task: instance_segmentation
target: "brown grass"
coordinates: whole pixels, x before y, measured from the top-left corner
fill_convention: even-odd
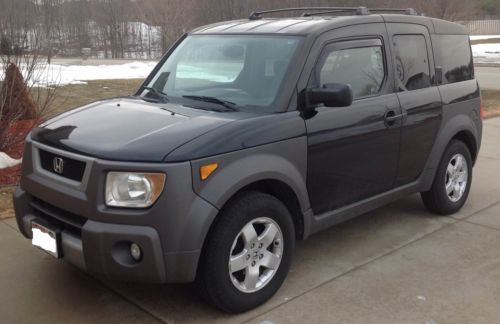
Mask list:
[[[0,219],[8,218],[14,216],[12,209],[13,209],[12,202],[12,195],[14,191],[14,187],[7,187],[1,188],[0,186]]]
[[[84,85],[68,85],[60,87],[57,91],[49,113],[52,116],[70,109],[90,103],[97,100],[102,99],[120,96],[125,96],[134,94],[144,79],[131,79],[129,80],[100,80],[88,81],[88,84]]]
[[[500,116],[500,91],[496,90],[482,90],[483,105],[485,118],[490,118]]]

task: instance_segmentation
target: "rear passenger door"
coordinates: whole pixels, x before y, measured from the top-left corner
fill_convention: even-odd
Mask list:
[[[418,179],[424,168],[434,143],[442,119],[442,102],[440,94],[435,82],[435,74],[432,48],[428,29],[422,25],[387,23],[393,61],[395,66],[395,88],[402,110],[401,149],[396,182],[396,186],[407,184]]]

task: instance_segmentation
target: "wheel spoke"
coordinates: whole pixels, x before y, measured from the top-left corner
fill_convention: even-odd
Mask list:
[[[243,249],[243,252],[235,256],[231,256],[230,262],[229,264],[230,268],[230,272],[233,273],[244,269],[247,265],[247,257],[246,259],[247,251]]]
[[[458,171],[462,170],[463,166],[463,159],[461,155],[459,155],[456,157],[455,170]]]
[[[263,243],[263,247],[266,248],[274,241],[278,232],[278,227],[271,223],[266,226],[266,228],[259,238],[259,242]]]
[[[280,262],[280,257],[268,251],[264,251],[264,256],[261,262],[261,265],[267,268],[275,270],[278,266]]]
[[[448,184],[446,186],[446,191],[449,196],[452,192],[454,187],[454,182],[450,180]]]
[[[453,165],[450,163],[449,165],[448,163],[447,171],[447,175],[450,177],[454,174],[455,170]]]
[[[243,228],[241,233],[246,244],[248,244],[256,240],[257,238],[257,234],[253,224],[249,223]]]
[[[458,181],[462,183],[467,181],[467,172],[465,171],[461,171],[459,174]]]
[[[461,194],[460,193],[460,189],[461,189],[459,184],[457,183],[455,183],[453,190],[453,197],[458,200],[459,199]]]
[[[252,290],[256,288],[257,283],[259,279],[259,267],[253,266],[255,267],[247,267],[245,273],[245,277],[244,284],[246,289],[250,289]]]

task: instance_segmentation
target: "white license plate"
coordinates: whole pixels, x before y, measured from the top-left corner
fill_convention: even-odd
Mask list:
[[[59,235],[58,231],[49,228],[43,225],[41,225],[33,221],[32,224],[32,234],[33,232],[32,244],[37,247],[43,250],[56,258],[60,258],[59,249]]]

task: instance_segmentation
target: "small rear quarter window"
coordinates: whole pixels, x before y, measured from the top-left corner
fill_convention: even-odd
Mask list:
[[[442,84],[448,84],[470,80],[474,78],[474,73],[473,60],[468,35],[434,35],[434,47],[436,58],[436,66],[440,66],[443,70],[442,77]]]

